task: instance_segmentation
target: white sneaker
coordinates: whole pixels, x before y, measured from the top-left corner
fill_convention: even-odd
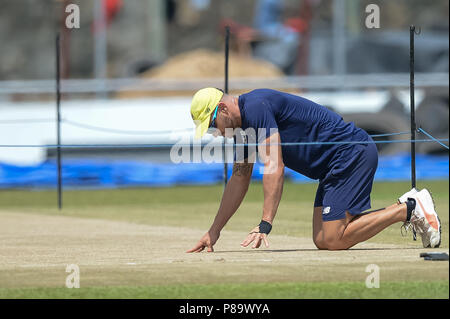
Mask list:
[[[409,222],[414,230],[421,235],[423,247],[427,248],[429,247],[434,248],[439,246],[441,242],[441,226],[439,218],[436,212],[433,200],[430,193],[427,189],[424,189],[410,197],[416,201],[416,206],[412,213],[411,218]]]
[[[398,199],[398,203],[401,204],[406,202],[408,198],[410,198],[415,195],[419,191],[415,188],[412,188],[411,190],[404,194],[400,197]]]

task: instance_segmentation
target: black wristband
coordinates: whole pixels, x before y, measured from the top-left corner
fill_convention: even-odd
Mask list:
[[[261,221],[259,225],[259,233],[262,233],[269,234],[272,228],[272,226],[269,222],[262,220]]]

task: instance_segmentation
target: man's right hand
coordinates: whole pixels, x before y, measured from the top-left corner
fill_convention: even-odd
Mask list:
[[[208,231],[199,241],[193,248],[187,251],[186,252],[186,253],[199,252],[203,251],[206,247],[208,252],[212,252],[214,251],[213,246],[216,242],[218,239],[220,235],[220,233],[215,233],[211,231]]]

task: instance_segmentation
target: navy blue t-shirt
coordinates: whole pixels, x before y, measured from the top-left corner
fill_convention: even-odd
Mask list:
[[[279,133],[282,143],[313,142],[369,141],[368,133],[355,126],[353,122],[346,123],[338,114],[320,105],[302,97],[269,89],[258,89],[239,96],[239,105],[242,121],[241,129],[245,131],[250,127],[257,132],[256,138],[259,143],[271,136],[274,131]],[[282,154],[284,165],[312,179],[323,179],[338,161],[344,161],[352,157],[357,150],[357,144],[312,144],[308,145],[282,145]],[[265,134],[261,131],[257,131],[261,128],[265,129]]]

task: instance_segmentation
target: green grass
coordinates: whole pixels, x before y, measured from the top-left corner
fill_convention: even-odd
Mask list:
[[[11,190],[0,190],[0,209],[44,214],[115,220],[155,225],[183,226],[198,229],[208,229],[219,207],[223,188],[222,184],[212,186],[179,186],[167,188],[146,188],[99,190],[73,190],[64,192],[62,212],[56,209],[56,192],[52,190],[39,191]],[[317,184],[297,184],[286,182],[282,198],[274,224],[273,233],[293,236],[310,237],[312,230],[312,212]],[[243,204],[224,230],[249,231],[260,221],[263,201],[263,192],[261,183],[253,183],[250,187]],[[426,187],[432,191],[441,220],[443,233],[442,247],[448,247],[449,181],[425,181],[418,184],[420,188]],[[383,182],[374,184],[372,195],[372,209],[385,207],[394,203],[398,197],[410,188],[409,182]],[[404,238],[400,234],[400,225],[395,224],[370,240],[382,243],[402,244],[411,242],[410,236]]]
[[[0,190],[0,210],[13,212],[32,213],[125,221],[144,224],[158,225],[181,226],[204,230],[209,227],[219,206],[223,189],[222,185],[211,186],[181,186],[166,188],[117,189],[109,190],[73,190],[64,192],[62,212],[56,209],[56,190],[33,191],[25,190]],[[0,288],[0,298],[192,298],[315,298],[449,298],[449,287],[448,280],[429,282],[381,282],[380,289],[367,289],[363,282],[309,282],[185,285],[150,286],[140,287],[123,286],[107,287],[86,287],[78,289],[56,288]],[[312,211],[317,184],[297,184],[286,182],[272,233],[293,236],[310,237],[312,230]],[[227,225],[225,230],[247,231],[254,227],[260,220],[263,202],[263,192],[261,183],[253,183],[241,207]],[[449,181],[421,181],[417,187],[426,187],[432,191],[442,224],[442,241],[441,248],[448,248],[449,218]],[[410,184],[406,182],[384,183],[374,183],[372,195],[372,209],[384,207],[393,204],[401,194],[410,189]],[[411,237],[401,237],[400,232],[400,223],[387,228],[369,241],[396,244],[411,244]]]
[[[179,186],[163,188],[135,188],[88,190],[67,190],[63,192],[64,208],[74,208],[110,206],[143,206],[159,204],[184,203],[184,204],[213,203],[218,204],[222,196],[223,185],[212,185],[208,186]],[[0,208],[18,208],[22,207],[45,208],[56,208],[56,190],[0,190]],[[307,202],[312,207],[317,187],[316,183],[295,184],[286,181],[282,198],[282,202]],[[372,198],[393,203],[399,195],[410,189],[410,182],[380,182],[374,183]],[[418,187],[431,189],[435,198],[449,198],[449,183],[447,179],[438,181],[429,181],[421,182]],[[262,183],[252,183],[244,201],[261,201],[263,197]]]
[[[37,299],[44,298],[53,299],[78,298],[97,299],[104,298],[108,299],[127,298],[139,299],[143,298],[150,299],[263,299],[267,298],[274,299],[347,299],[359,298],[364,299],[378,298],[425,299],[440,299],[449,298],[449,286],[448,282],[380,282],[380,288],[367,288],[363,282],[301,283],[260,283],[236,284],[183,285],[136,287],[97,287],[73,289],[63,288],[37,288],[15,289],[0,289],[0,298],[16,298],[20,299],[25,298]]]

